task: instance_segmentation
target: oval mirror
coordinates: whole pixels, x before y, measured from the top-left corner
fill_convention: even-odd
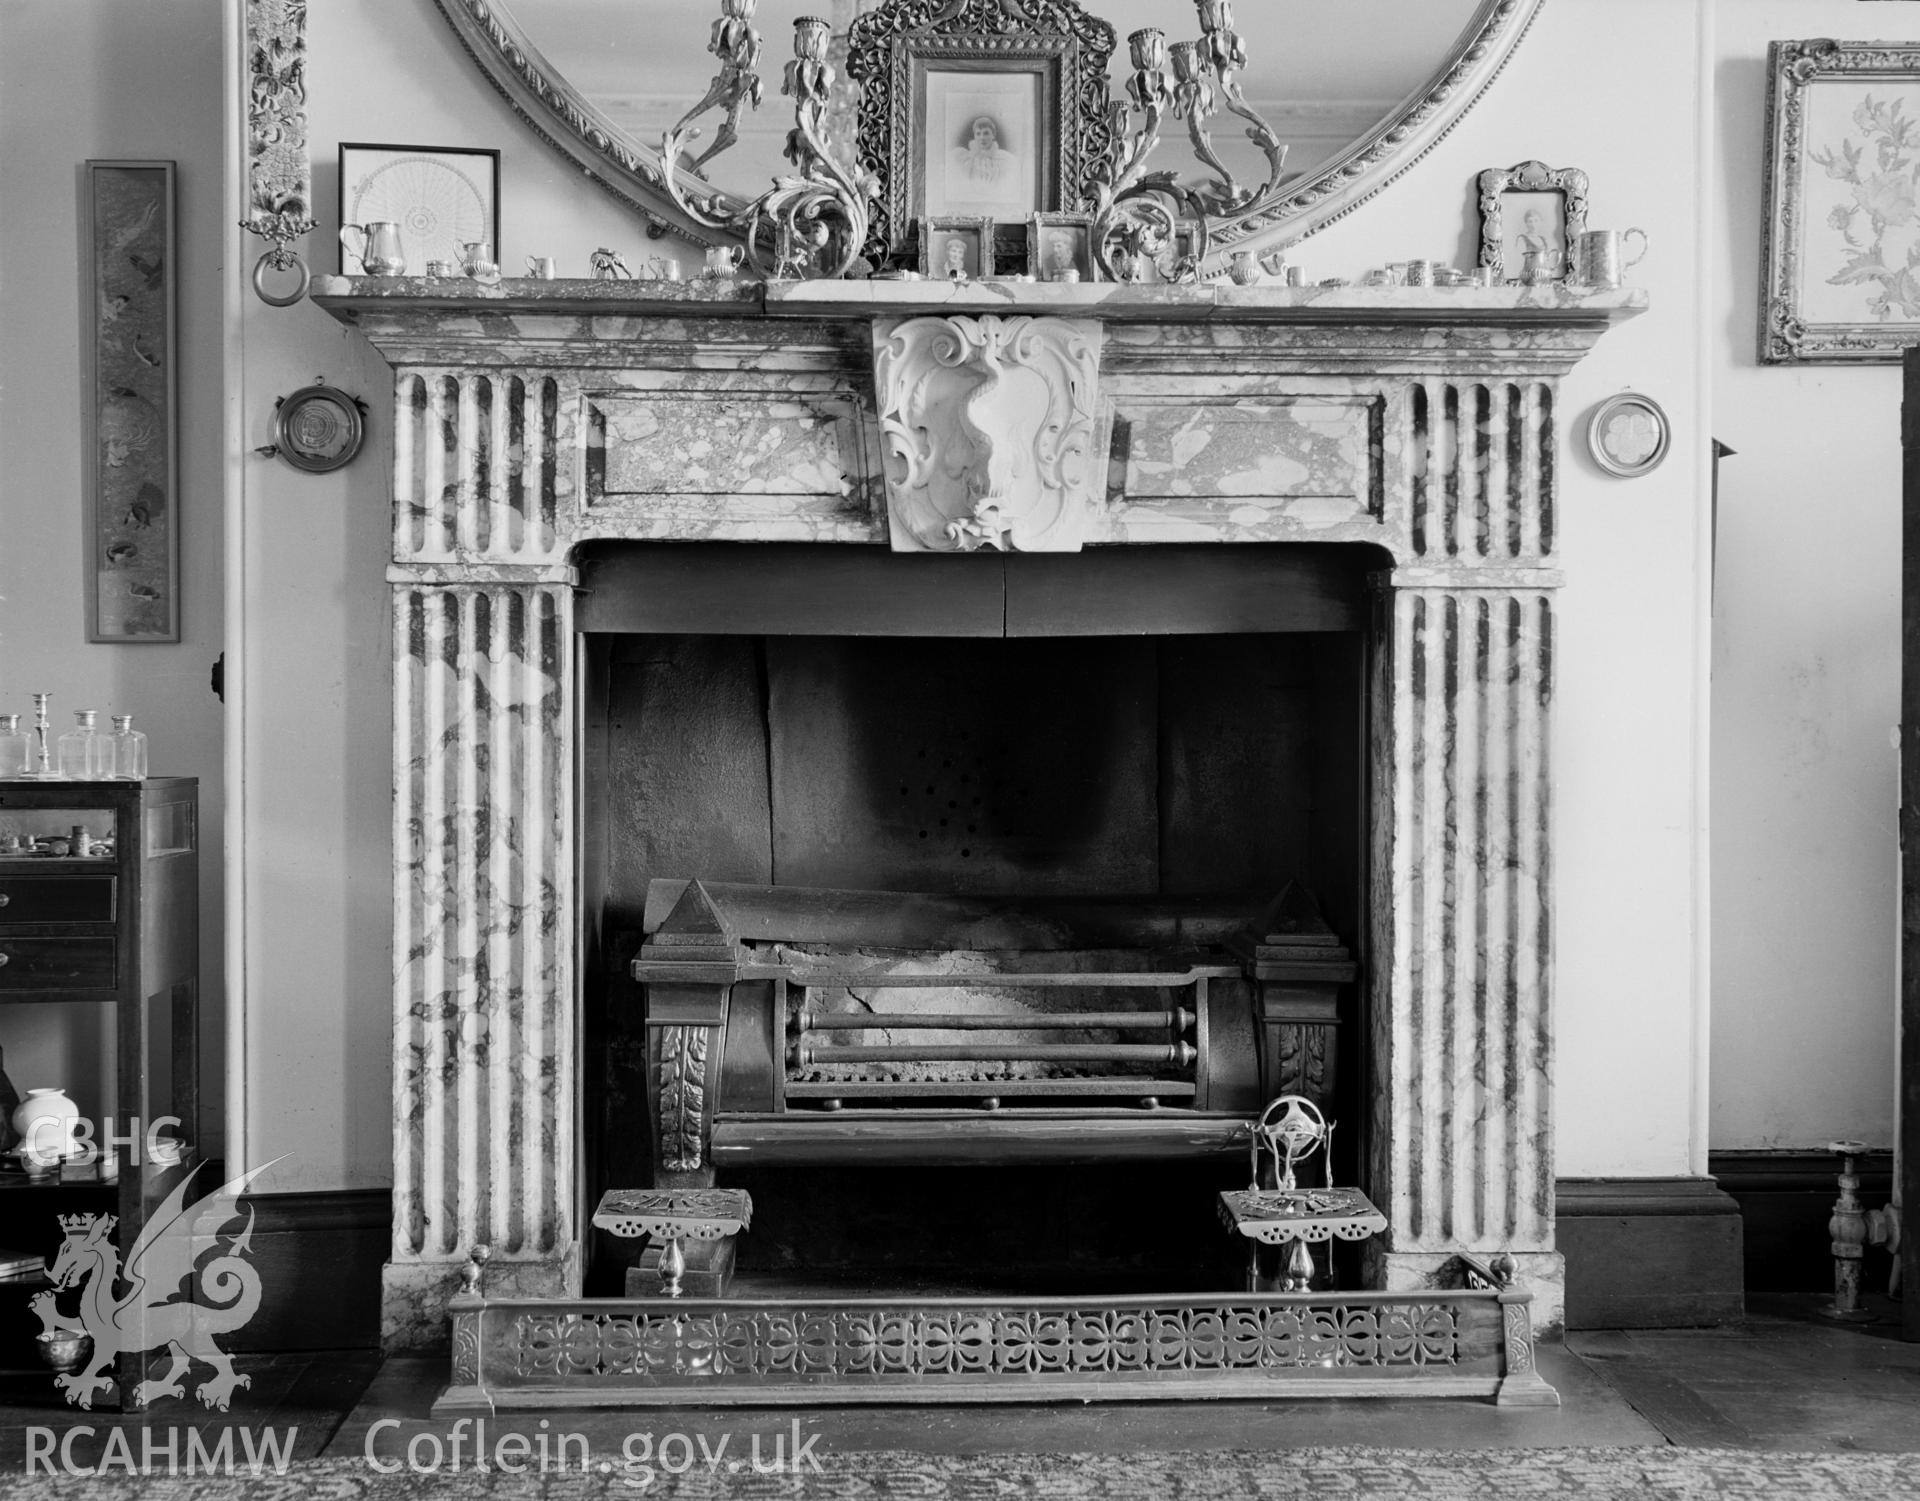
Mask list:
[[[1244,93],[1290,148],[1279,189],[1215,242],[1256,246],[1298,239],[1377,192],[1434,144],[1496,76],[1542,0],[1243,0],[1234,17],[1249,52]],[[670,228],[702,244],[716,243],[716,233],[685,218],[663,190],[660,139],[704,95],[716,69],[706,45],[720,0],[435,0],[487,74],[543,137],[561,148],[608,190],[647,216],[655,236]],[[793,112],[778,91],[797,16],[822,13],[833,24],[838,63],[849,24],[878,0],[760,0],[753,20],[766,42],[759,67],[766,98],[741,119],[738,142],[707,165],[705,190],[750,200],[788,168],[781,155]],[[1094,0],[1083,7],[1113,24],[1118,38],[1111,73],[1114,98],[1123,97],[1129,32],[1153,24],[1176,40],[1198,33],[1191,0]],[[1263,182],[1266,163],[1228,118],[1215,121],[1214,143],[1227,165],[1243,182]],[[1202,170],[1176,121],[1166,131],[1152,163],[1194,177]],[[848,148],[855,106],[849,89],[837,114],[838,147]],[[721,116],[708,115],[697,151],[711,143]]]

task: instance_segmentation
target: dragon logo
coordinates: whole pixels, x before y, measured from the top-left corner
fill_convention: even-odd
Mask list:
[[[31,1305],[48,1333],[86,1334],[92,1341],[91,1360],[84,1370],[55,1377],[70,1402],[91,1409],[95,1395],[112,1390],[115,1359],[122,1353],[171,1349],[173,1362],[160,1379],[141,1382],[135,1399],[142,1407],[159,1398],[186,1396],[184,1380],[196,1360],[213,1368],[215,1374],[201,1381],[197,1393],[206,1407],[226,1411],[235,1389],[250,1385],[250,1377],[235,1373],[230,1357],[214,1343],[214,1337],[242,1328],[257,1311],[262,1298],[258,1272],[249,1261],[254,1212],[246,1210],[246,1227],[223,1247],[220,1237],[240,1214],[239,1201],[253,1179],[275,1164],[270,1162],[233,1180],[191,1205],[185,1200],[198,1168],[185,1176],[150,1219],[127,1254],[124,1270],[112,1238],[115,1216],[87,1214],[60,1217],[66,1238],[48,1270],[54,1288],[36,1295]],[[57,1310],[56,1292],[81,1287],[78,1319]]]

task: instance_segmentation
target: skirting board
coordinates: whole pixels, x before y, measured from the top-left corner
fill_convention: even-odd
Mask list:
[[[1562,1179],[1556,1184],[1558,1245],[1566,1260],[1566,1325],[1571,1329],[1688,1327],[1728,1324],[1744,1317],[1741,1206],[1709,1178],[1630,1179]]]
[[[391,1193],[385,1190],[371,1190],[249,1195],[245,1202],[254,1212],[251,1259],[261,1275],[262,1306],[243,1328],[221,1338],[222,1347],[230,1351],[285,1352],[305,1350],[370,1349],[379,1347],[382,1268],[391,1247]]]

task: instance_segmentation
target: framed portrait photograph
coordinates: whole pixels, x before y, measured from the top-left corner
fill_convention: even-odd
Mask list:
[[[1914,188],[1911,155],[1920,120],[1920,44],[1818,40],[1772,42],[1769,57],[1769,133],[1759,355],[1763,364],[1897,362],[1904,350],[1920,344],[1920,227],[1913,210]]]
[[[396,224],[408,274],[423,275],[429,260],[462,261],[466,244],[485,240],[497,254],[499,247],[499,152],[494,150],[342,142],[340,149],[339,223],[343,226],[385,221]],[[361,274],[362,268],[343,243],[340,264],[341,274]]]
[[[952,280],[973,280],[993,277],[993,220],[982,216],[943,216],[929,218],[922,223],[920,272],[929,279]]]
[[[1492,269],[1495,283],[1527,280],[1530,269],[1536,281],[1565,282],[1571,273],[1573,240],[1586,229],[1588,174],[1578,169],[1552,169],[1536,159],[1508,168],[1488,168],[1478,175],[1481,244],[1478,264]]]
[[[1038,282],[1091,282],[1098,279],[1092,244],[1090,219],[1086,215],[1059,213],[1035,213],[1032,218],[1029,233],[1029,253],[1028,270]]]
[[[1022,220],[1037,210],[1057,206],[1058,187],[1048,171],[1051,115],[1044,110],[1047,74],[1034,68],[992,73],[928,68],[924,76],[925,129],[921,145],[922,211],[926,217],[983,216],[1007,220]]]

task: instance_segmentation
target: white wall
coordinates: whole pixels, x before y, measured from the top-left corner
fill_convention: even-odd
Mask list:
[[[9,0],[0,7],[0,710],[30,718],[32,691],[51,692],[55,720],[65,728],[75,708],[131,713],[149,736],[152,771],[201,779],[201,895],[203,1145],[218,1150],[222,1132],[222,705],[209,688],[209,673],[222,645],[222,303],[227,275],[222,126],[221,0],[178,0],[146,5],[73,5],[70,0]],[[88,159],[173,159],[176,170],[182,640],[178,645],[86,643],[82,339],[87,270],[81,209],[83,163]],[[0,1042],[15,1086],[68,1085],[85,1112],[104,1104],[106,1045],[100,1008],[71,1006],[0,1007]]]
[[[1767,41],[1778,38],[1920,36],[1911,8],[1815,0],[1748,0],[1721,6],[1716,66],[1721,119],[1711,208],[1718,279],[1712,310],[1715,434],[1737,451],[1721,468],[1713,698],[1715,997],[1713,1136],[1716,1146],[1820,1146],[1837,1136],[1891,1144],[1895,999],[1897,758],[1890,736],[1900,714],[1900,368],[1758,365]]]

